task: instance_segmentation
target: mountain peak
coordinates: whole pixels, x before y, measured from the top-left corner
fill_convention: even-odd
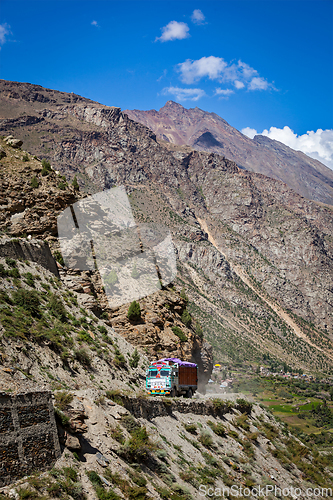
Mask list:
[[[170,100],[166,102],[164,106],[160,108],[159,112],[161,112],[164,110],[166,111],[172,109],[177,110],[184,109],[184,107],[180,104],[174,101]]]

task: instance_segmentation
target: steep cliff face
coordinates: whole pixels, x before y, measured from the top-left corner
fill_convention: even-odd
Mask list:
[[[333,218],[331,208],[305,199],[280,181],[240,169],[235,163],[214,153],[200,152],[178,147],[168,148],[157,142],[155,135],[146,127],[131,120],[117,108],[111,108],[77,98],[65,103],[64,98],[44,89],[39,90],[50,102],[27,101],[20,97],[20,84],[10,84],[17,87],[15,97],[6,94],[4,99],[8,110],[15,105],[30,116],[39,116],[40,122],[29,125],[30,119],[19,127],[15,120],[24,120],[24,115],[2,120],[2,130],[14,131],[19,139],[27,139],[26,147],[44,152],[52,164],[71,178],[75,173],[84,189],[95,191],[124,183],[130,198],[133,212],[138,222],[159,222],[170,229],[179,257],[178,285],[189,287],[192,311],[202,315],[218,356],[223,353],[232,359],[241,352],[243,359],[260,359],[260,351],[265,350],[293,363],[328,371],[331,361],[332,312],[333,308],[332,269]],[[12,222],[6,214],[6,227],[11,230]],[[95,298],[104,302],[97,286]],[[243,348],[232,349],[233,342],[239,342]],[[213,314],[213,323],[208,317]]]
[[[177,145],[188,145],[198,150],[216,153],[236,162],[239,167],[254,172],[261,173],[270,177],[284,182],[295,191],[307,198],[333,205],[333,172],[320,162],[309,157],[299,151],[295,151],[281,143],[263,136],[256,135],[253,140],[248,138],[231,126],[217,114],[206,112],[198,108],[186,109],[179,104],[169,100],[159,111],[153,110],[146,111],[134,110],[128,110],[124,111],[130,118],[145,125],[155,132],[158,138],[169,143]]]

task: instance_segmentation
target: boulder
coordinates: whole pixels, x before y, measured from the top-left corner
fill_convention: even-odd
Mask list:
[[[18,148],[22,146],[23,145],[23,141],[13,138],[9,138],[6,142],[8,145],[14,148]]]
[[[79,450],[81,449],[81,445],[79,439],[76,437],[69,434],[68,433],[65,445],[69,450]]]

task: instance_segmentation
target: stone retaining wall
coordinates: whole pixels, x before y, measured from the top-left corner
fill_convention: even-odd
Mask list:
[[[30,473],[35,470],[51,467],[60,454],[60,448],[51,395],[49,391],[26,393],[14,395],[0,392],[0,487],[7,485],[19,478]]]
[[[175,412],[184,413],[189,413],[203,415],[210,415],[214,417],[221,417],[234,409],[244,413],[251,414],[252,403],[244,401],[237,403],[229,401],[216,400],[215,402],[210,400],[204,401],[188,400],[180,398],[163,398],[157,397],[141,398],[127,397],[129,396],[118,395],[121,399],[124,406],[135,418],[144,418],[149,420],[158,416],[164,416],[171,415]]]

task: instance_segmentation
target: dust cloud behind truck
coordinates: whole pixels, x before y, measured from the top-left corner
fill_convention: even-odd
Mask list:
[[[169,395],[172,397],[184,395],[184,397],[191,398],[197,389],[198,385],[198,366],[194,363],[183,361],[177,358],[163,358],[163,359],[152,362],[146,373],[146,388],[149,394],[154,395]]]

